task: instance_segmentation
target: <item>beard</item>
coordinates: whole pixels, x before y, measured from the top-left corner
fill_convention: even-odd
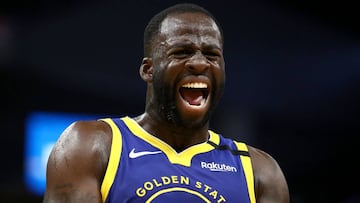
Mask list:
[[[176,94],[179,94],[172,84],[166,83],[161,76],[161,72],[154,75],[153,82],[154,104],[154,108],[158,109],[156,110],[161,119],[169,123],[178,127],[189,128],[197,128],[202,127],[207,124],[216,107],[221,94],[223,89],[223,84],[217,92],[213,88],[212,96],[210,102],[210,107],[207,111],[204,116],[199,122],[195,122],[191,120],[187,120],[183,119],[180,113],[176,104]]]
[[[154,82],[154,90],[155,106],[157,109],[158,114],[161,118],[169,123],[174,124],[181,125],[182,121],[178,110],[176,106],[175,97],[175,93],[171,87],[170,89],[170,85],[166,84],[159,84],[159,82]]]

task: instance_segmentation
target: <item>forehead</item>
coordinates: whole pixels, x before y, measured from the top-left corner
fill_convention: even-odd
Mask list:
[[[220,47],[221,43],[221,38],[220,29],[212,18],[202,13],[178,13],[174,14],[171,14],[165,18],[161,24],[159,31],[160,38],[168,42],[175,40],[179,40],[183,39],[194,40],[194,42],[209,42],[218,44]]]

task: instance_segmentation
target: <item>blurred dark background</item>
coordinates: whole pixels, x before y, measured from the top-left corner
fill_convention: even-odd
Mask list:
[[[280,164],[287,178],[293,203],[315,202],[360,203],[358,143],[356,138],[359,134],[360,72],[360,43],[359,14],[355,3],[344,1],[337,2],[316,0],[310,1],[253,0],[235,1],[190,1],[198,3],[212,12],[223,25],[225,36],[225,55],[227,75],[226,91],[211,125],[214,130],[230,137],[245,141],[270,153]],[[33,111],[45,111],[100,114],[109,116],[136,115],[144,111],[145,84],[137,74],[142,57],[142,34],[148,20],[158,11],[178,1],[143,0],[137,1],[117,1],[113,0],[95,1],[73,0],[61,1],[51,0],[15,1],[1,1],[0,12],[0,86],[1,96],[0,121],[1,133],[0,202],[41,202],[42,198],[29,192],[23,183],[24,125],[26,116]]]

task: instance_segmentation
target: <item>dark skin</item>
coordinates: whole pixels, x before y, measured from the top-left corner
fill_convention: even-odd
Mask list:
[[[143,58],[140,70],[140,76],[147,84],[147,94],[145,112],[134,119],[147,131],[170,145],[178,152],[196,144],[202,143],[208,140],[209,121],[210,113],[220,98],[225,81],[225,67],[223,55],[223,46],[219,29],[211,18],[201,13],[170,14],[162,23],[159,34],[153,44],[153,55]],[[111,128],[105,123],[101,121],[78,121],[69,126],[63,133],[55,145],[48,161],[46,191],[43,202],[75,202],[98,203],[102,201],[100,189],[108,162],[112,137]],[[255,180],[255,194],[258,203],[289,203],[288,187],[283,173],[276,161],[269,154],[248,145],[251,158]],[[201,105],[190,105],[180,94],[180,87],[187,84],[198,85],[206,85],[207,92],[206,97]],[[158,86],[165,87],[164,95],[170,98],[173,103],[172,108],[164,107],[165,102],[157,99],[160,94]]]

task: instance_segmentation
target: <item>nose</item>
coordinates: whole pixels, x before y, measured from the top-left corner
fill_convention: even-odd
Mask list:
[[[193,73],[198,74],[200,74],[206,71],[210,66],[210,64],[207,58],[200,52],[196,52],[186,63],[185,66],[187,69]]]

